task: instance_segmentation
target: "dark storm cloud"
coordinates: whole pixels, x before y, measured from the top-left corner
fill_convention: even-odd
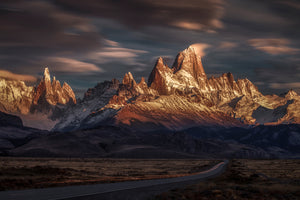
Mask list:
[[[77,71],[81,67],[83,71],[85,67],[85,63],[73,59],[76,55],[97,49],[101,46],[102,37],[95,31],[95,27],[90,23],[90,19],[79,16],[63,11],[58,7],[47,1],[27,0],[29,1],[1,1],[0,6],[0,51],[1,57],[0,66],[9,70],[26,67],[27,74],[37,69],[37,66],[46,65],[57,63],[63,63],[59,67],[64,70],[64,65],[66,60],[71,60],[73,65]],[[86,63],[87,70],[92,69],[97,72],[96,66],[92,66],[90,63]],[[67,67],[66,70],[71,71],[72,67]],[[33,67],[29,65],[36,63]],[[18,65],[18,61],[22,66]]]
[[[56,4],[61,6],[66,9],[92,16],[102,17],[116,20],[117,21],[130,27],[139,29],[145,26],[163,26],[176,27],[184,29],[197,30],[220,28],[222,24],[219,19],[222,15],[222,0],[189,0],[185,1],[179,0],[129,0],[126,1],[122,0],[87,0],[83,1],[65,0],[55,0]]]
[[[299,91],[299,61],[294,60],[300,56],[300,28],[296,28],[300,26],[299,1],[283,0],[254,0],[250,1],[228,0],[224,8],[224,14],[222,21],[224,25],[223,29],[219,30],[214,41],[228,41],[235,44],[236,48],[226,51],[226,49],[212,49],[208,57],[209,65],[218,70],[227,69],[242,78],[245,77],[256,83],[260,90],[264,93],[279,93],[287,90],[291,88],[295,89]]]
[[[300,68],[299,59],[285,59],[275,58],[277,59],[270,60],[268,61],[270,65],[270,67],[264,68],[256,68],[255,72],[257,76],[260,80],[263,80],[267,87],[282,92],[292,89],[297,90],[295,91],[300,92]]]
[[[225,11],[223,21],[225,25],[226,30],[224,30],[224,34],[233,37],[244,38],[246,37],[250,39],[249,37],[287,37],[290,39],[299,39],[300,30],[296,28],[300,26],[299,15],[299,10],[292,7],[285,3],[290,3],[293,1],[287,0],[282,1],[276,0],[253,0],[251,1],[247,0],[243,1],[235,0],[229,0],[225,7]]]
[[[252,39],[248,41],[250,45],[259,50],[273,55],[288,54],[296,54],[298,53],[300,49],[294,48],[289,47],[290,43],[291,42],[286,39],[282,38],[260,38],[256,39]]]
[[[78,93],[83,92],[82,88],[92,87],[98,82],[115,78],[122,79],[126,72],[131,71],[136,79],[143,76],[147,77],[151,71],[158,56],[169,58],[168,63],[172,63],[176,54],[194,43],[201,43],[210,47],[205,50],[206,55],[202,59],[207,74],[219,74],[230,71],[238,78],[248,78],[252,81],[258,83],[259,89],[269,92],[282,90],[291,86],[295,88],[299,83],[298,79],[299,71],[300,40],[299,1],[291,0],[190,0],[87,0],[0,0],[0,70],[7,70],[17,74],[41,75],[44,66],[48,66],[53,74],[62,81],[67,81],[71,86],[80,89]]]
[[[13,47],[18,47],[22,49],[25,46],[29,46],[39,50],[44,47],[51,51],[66,51],[71,50],[80,51],[86,48],[95,48],[99,46],[96,41],[100,41],[99,35],[93,31],[94,27],[90,24],[88,19],[63,12],[55,6],[46,1],[10,1],[7,3],[0,3],[0,22],[1,26],[0,39],[0,46],[8,48]]]

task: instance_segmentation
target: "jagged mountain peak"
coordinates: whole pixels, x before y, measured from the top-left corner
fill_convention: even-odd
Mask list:
[[[284,97],[290,100],[291,99],[295,99],[293,98],[298,97],[298,94],[292,89],[290,89],[286,94],[285,92]]]
[[[234,79],[234,77],[232,73],[230,72],[228,72],[221,75],[223,76],[221,76],[224,80],[228,81],[228,82],[231,87],[231,88],[235,88],[234,87],[236,83]],[[212,78],[214,78],[213,76]]]
[[[180,52],[177,54],[191,55],[195,55],[201,59],[201,56],[198,50],[197,45],[198,44],[193,44],[189,46],[187,46],[189,47]]]
[[[141,77],[141,79],[140,83],[144,83],[145,82],[145,78],[143,77]]]
[[[162,57],[159,57],[156,62],[153,70],[156,70],[164,72],[165,71],[171,71],[171,70],[168,66],[168,65],[164,63],[164,61]]]
[[[298,96],[297,92],[296,92],[292,89],[290,89],[287,94],[288,95],[294,96]]]
[[[147,84],[144,77],[142,77],[141,80],[138,85],[141,86],[147,86]]]
[[[164,62],[162,57],[159,57],[157,61],[157,62],[156,66],[159,62],[160,65],[164,65]]]
[[[136,85],[136,81],[134,79],[132,74],[130,73],[132,72],[129,72],[125,74],[123,79],[122,82],[124,85],[128,85],[128,86],[132,87]]]
[[[148,78],[148,84],[150,87],[153,81],[154,81],[155,77],[158,74],[156,73],[160,73],[171,72],[171,70],[164,62],[162,57],[159,57],[156,62],[153,69],[152,70]]]
[[[179,53],[178,54],[172,67],[172,69],[174,72],[175,73],[182,71],[184,71],[188,73],[197,80],[200,78],[206,78],[206,76],[202,63],[201,58],[202,57],[195,52],[197,52],[193,46],[192,44],[191,46]]]
[[[150,88],[157,90],[161,94],[171,94],[175,92],[183,93],[190,92],[194,88],[199,88],[199,85],[204,85],[207,78],[202,64],[200,55],[197,54],[193,45],[188,48],[184,50],[177,55],[172,68],[169,68],[164,62],[162,57],[159,57],[148,79],[148,84]]]
[[[44,74],[43,79],[46,81],[51,81],[51,79],[49,69],[47,66],[44,70]]]
[[[51,105],[55,105],[59,103],[61,104],[65,104],[71,101],[76,104],[76,98],[74,93],[71,87],[65,82],[64,83],[62,88],[60,82],[60,81],[55,79],[57,78],[53,76],[53,80],[51,84],[51,77],[50,72],[48,67],[46,67],[44,71],[44,75],[43,78],[37,87],[33,98],[33,104],[40,107],[47,107],[49,110],[48,106],[38,104],[45,104],[46,102]],[[43,110],[43,108],[39,108],[39,110]]]
[[[194,45],[190,45],[189,47],[185,49],[181,52],[179,53],[182,53],[186,55],[195,55],[201,59],[201,55],[199,54],[196,46]]]
[[[153,89],[158,91],[161,94],[167,94],[169,93],[167,89],[166,91],[167,83],[167,77],[168,77],[172,76],[173,72],[172,71],[163,61],[162,57],[159,57],[154,67],[149,76],[148,81],[148,86]]]
[[[232,80],[233,78],[234,80],[234,77],[232,73],[230,72],[226,72],[228,73],[223,73],[222,75],[223,77],[227,77],[227,78]]]

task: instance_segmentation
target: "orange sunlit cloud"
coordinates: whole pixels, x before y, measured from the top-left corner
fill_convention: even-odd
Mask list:
[[[102,72],[103,70],[95,65],[90,63],[84,62],[77,60],[69,58],[61,57],[51,57],[53,58],[49,58],[49,61],[55,64],[54,65],[54,66],[58,66],[60,67],[55,67],[55,71],[68,72],[90,72]]]
[[[211,45],[203,43],[197,43],[190,46],[193,47],[198,55],[202,57],[204,57],[206,55],[205,50],[206,49],[210,47],[211,47]]]
[[[38,79],[36,77],[29,75],[19,74],[13,73],[9,71],[5,70],[0,70],[0,77],[2,78],[6,78],[16,80],[20,80],[30,82],[34,82]]]
[[[264,38],[260,38],[258,39],[254,39],[248,40],[249,44],[253,47],[259,50],[273,55],[286,54],[294,54],[298,52],[300,50],[296,48],[289,47],[290,41],[286,39],[282,38],[272,38],[268,39]]]
[[[296,88],[300,88],[300,82],[292,82],[290,83],[271,83],[270,86],[271,88],[278,89],[283,89]]]
[[[226,42],[221,42],[219,46],[217,47],[220,49],[230,49],[234,48],[238,46],[236,43],[232,42],[228,42],[224,41]]]

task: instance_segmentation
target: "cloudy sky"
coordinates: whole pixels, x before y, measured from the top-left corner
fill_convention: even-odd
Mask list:
[[[98,82],[114,78],[121,79],[126,72],[131,71],[138,82],[143,75],[147,78],[154,65],[156,59],[161,55],[170,66],[177,53],[197,42],[200,49],[205,70],[208,75],[219,75],[226,72],[232,72],[236,78],[247,78],[254,82],[264,94],[274,93],[278,94],[292,88],[300,94],[300,3],[296,0],[163,0],[15,0],[0,0],[0,76],[22,79],[31,82],[41,77],[45,66],[49,67],[51,74],[56,76],[59,80],[68,82],[78,94],[93,86]]]

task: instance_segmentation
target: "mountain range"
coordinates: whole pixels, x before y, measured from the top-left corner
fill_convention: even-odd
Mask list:
[[[197,51],[191,46],[178,54],[171,68],[166,65],[161,57],[158,59],[146,83],[143,77],[139,83],[137,83],[130,72],[126,74],[121,83],[117,80],[107,81],[99,84],[95,87],[88,90],[85,94],[83,100],[70,107],[64,112],[63,119],[55,125],[53,130],[58,131],[70,131],[96,127],[102,124],[108,124],[119,126],[125,126],[134,129],[150,131],[159,129],[176,130],[180,130],[201,125],[218,125],[228,127],[256,125],[263,124],[268,125],[300,123],[300,96],[292,90],[281,96],[273,95],[263,95],[253,83],[247,79],[239,79],[236,81],[231,73],[226,73],[219,77],[215,77],[207,78],[202,65],[201,58],[196,52]]]
[[[3,155],[18,156],[118,157],[229,157],[254,158],[300,157],[300,96],[292,90],[280,95],[263,95],[249,79],[241,79],[235,80],[231,73],[226,73],[219,77],[207,77],[201,59],[192,45],[178,54],[172,66],[168,67],[160,56],[146,81],[143,77],[138,84],[130,72],[126,73],[122,81],[115,80],[105,81],[87,90],[82,99],[77,99],[71,87],[66,82],[62,86],[55,77],[51,78],[48,67],[45,69],[43,78],[36,87],[28,86],[22,81],[0,79],[0,151]],[[40,131],[47,129],[52,131]]]

